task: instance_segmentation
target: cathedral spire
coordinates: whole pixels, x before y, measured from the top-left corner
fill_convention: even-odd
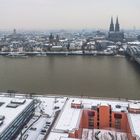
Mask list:
[[[119,21],[118,20],[118,16],[116,19],[115,30],[115,32],[119,32],[120,30]]]
[[[114,28],[113,17],[111,17],[111,21],[109,31],[114,31]]]

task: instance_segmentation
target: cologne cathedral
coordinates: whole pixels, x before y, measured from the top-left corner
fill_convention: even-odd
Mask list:
[[[114,27],[113,18],[111,18],[111,21],[109,29],[108,38],[110,41],[117,42],[123,42],[124,38],[124,34],[121,30],[120,32],[120,27],[118,19],[118,18],[117,16],[115,25]]]

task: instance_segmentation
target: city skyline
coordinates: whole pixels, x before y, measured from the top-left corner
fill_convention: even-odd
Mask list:
[[[9,29],[13,28],[22,29],[34,29],[38,30],[47,29],[108,29],[108,26],[112,17],[113,17],[115,22],[115,20],[118,15],[120,24],[120,29],[134,29],[132,28],[140,29],[140,19],[137,18],[140,16],[139,8],[140,2],[139,0],[122,0],[124,1],[118,0],[107,0],[109,1],[103,0],[58,0],[14,0],[10,1],[6,0],[0,0],[1,3],[0,8],[0,29]],[[132,12],[133,14],[130,13]]]

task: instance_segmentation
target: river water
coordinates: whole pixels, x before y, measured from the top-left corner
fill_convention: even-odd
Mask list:
[[[40,57],[18,58],[11,58],[0,56],[0,91],[14,90],[22,92],[26,92],[50,94],[80,95],[102,97],[110,97],[125,98],[140,99],[140,66],[137,64],[126,59],[126,58],[108,56],[98,56],[94,57],[88,56],[54,56]]]

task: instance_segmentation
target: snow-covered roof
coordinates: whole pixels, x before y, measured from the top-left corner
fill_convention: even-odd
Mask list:
[[[78,123],[80,115],[81,117],[81,113],[82,113],[80,109],[77,109],[71,108],[71,103],[73,99],[70,99],[66,104],[59,117],[54,127],[55,130],[68,131],[72,131],[74,129],[78,128]]]
[[[79,97],[79,100],[81,100],[84,107],[85,108],[91,108],[92,106],[96,106],[100,105],[105,106],[111,105],[112,111],[116,112],[125,111],[123,110],[127,111],[128,103],[129,102],[125,102],[120,100],[121,101],[117,100],[110,100],[112,99],[108,100],[110,99],[105,100],[104,98],[104,100],[100,99],[80,99]],[[119,104],[120,107],[119,108],[117,107]]]
[[[81,139],[71,138],[63,138],[63,137],[59,140],[79,140]]]
[[[128,114],[129,122],[129,123],[131,127],[132,134],[135,136],[136,135],[140,137],[140,114],[134,114],[130,113]]]
[[[82,109],[79,109],[71,108],[71,104],[73,100],[75,103],[79,103],[82,102],[83,106],[84,109],[89,108],[93,107],[91,106],[96,106],[100,105],[105,106],[111,105],[112,111],[116,112],[120,112],[125,111],[128,115],[129,123],[132,130],[132,132],[134,136],[137,135],[140,137],[140,114],[132,114],[127,111],[128,105],[134,108],[138,108],[139,107],[138,104],[135,104],[131,101],[124,101],[104,99],[105,100],[97,99],[74,98],[70,98],[67,102],[65,106],[60,114],[60,115],[57,120],[53,129],[53,131],[61,133],[69,133],[67,132],[75,130],[79,127],[78,126],[80,120]],[[66,140],[69,139],[64,137],[62,140]]]
[[[124,51],[124,49],[122,48],[120,48],[119,51]]]
[[[127,138],[127,134],[122,132],[117,132],[101,129],[93,129],[95,130],[91,129],[83,129],[82,136],[82,140],[91,140],[96,139],[96,136],[97,136],[99,140],[112,140],[114,138],[115,139],[116,137],[117,140],[126,139]],[[98,133],[98,136],[96,134]],[[97,132],[101,132],[99,133]],[[111,133],[111,137],[110,135]]]
[[[117,48],[117,46],[115,45],[109,45],[111,46],[107,46],[107,48]]]
[[[92,45],[95,45],[95,41],[91,41],[86,44]]]
[[[109,106],[109,104],[107,103],[101,103],[100,106]]]
[[[63,47],[61,46],[52,46],[53,49],[61,49]]]
[[[68,133],[63,133],[51,132],[48,137],[47,140],[60,140],[62,138],[68,138]]]
[[[140,45],[140,42],[139,41],[135,41],[133,42],[128,42],[128,44],[133,45],[133,44],[138,45]]]
[[[124,111],[124,110],[127,111],[128,103],[128,102],[119,101],[107,100],[90,99],[73,98],[70,98],[67,102],[65,106],[61,112],[61,113],[58,118],[55,124],[54,129],[54,130],[58,130],[63,132],[64,131],[73,131],[73,130],[78,128],[79,123],[82,112],[82,109],[79,109],[71,108],[71,104],[73,100],[76,103],[81,103],[81,101],[85,109],[86,108],[92,108],[90,107],[100,105],[104,105],[106,106],[111,105],[113,111],[117,112]],[[119,108],[115,107],[118,105],[121,107]]]
[[[140,111],[140,103],[130,103],[129,106],[129,108],[134,109],[139,109]]]
[[[0,134],[12,123],[25,108],[31,103],[32,99],[26,99],[26,103],[25,101],[24,104],[20,105],[15,108],[8,107],[6,106],[11,104],[11,101],[17,101],[18,103],[21,102],[19,103],[23,102],[23,99],[18,99],[7,97],[0,97],[0,104],[1,102],[0,111],[0,115],[4,116],[5,117],[3,121],[3,123],[0,127]]]
[[[79,100],[72,100],[72,102],[70,103],[77,104],[81,104],[83,102]]]

